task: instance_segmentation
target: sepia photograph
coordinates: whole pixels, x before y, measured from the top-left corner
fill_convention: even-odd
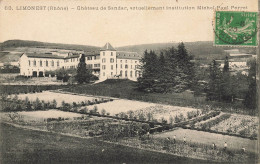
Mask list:
[[[0,164],[22,163],[71,164],[86,163],[101,164],[105,163],[132,164],[163,164],[168,163],[187,164],[200,163],[210,164],[214,163],[255,164],[259,163],[259,96],[259,0],[192,0],[47,0],[0,0]]]

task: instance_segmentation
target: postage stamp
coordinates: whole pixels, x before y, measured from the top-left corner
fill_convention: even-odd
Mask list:
[[[258,45],[258,41],[257,37],[258,27],[257,28],[258,22],[258,13],[256,12],[252,12],[232,11],[216,11],[215,14],[215,18],[214,43],[215,45],[230,46],[256,46]]]

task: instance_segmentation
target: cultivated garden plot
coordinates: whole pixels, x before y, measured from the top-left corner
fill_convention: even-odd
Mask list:
[[[217,134],[195,130],[185,129],[180,128],[176,130],[163,133],[158,133],[160,134],[153,135],[153,137],[160,138],[165,138],[170,137],[172,140],[175,134],[177,140],[183,141],[184,136],[186,138],[186,142],[206,144],[211,145],[215,143],[217,147],[222,148],[224,148],[224,144],[226,141],[227,145],[227,148],[230,149],[240,150],[243,148],[250,152],[256,152],[257,150],[257,145],[258,141],[256,140],[252,140],[244,138],[219,134]]]
[[[142,115],[151,117],[151,119],[161,122],[164,120],[166,120],[168,124],[169,123],[185,121],[185,120],[190,119],[197,116],[201,114],[201,110],[199,109],[192,108],[186,107],[173,106],[167,105],[158,105],[157,103],[157,105],[144,108],[134,111],[134,115],[138,116]]]
[[[204,130],[209,130],[213,131],[226,133],[231,134],[235,134],[240,135],[246,137],[251,137],[255,138],[257,137],[258,129],[258,122],[259,122],[257,117],[245,115],[233,114],[226,113],[222,113],[218,116],[202,122],[196,123],[194,127],[197,128]]]
[[[51,102],[54,100],[56,100],[57,104],[57,107],[60,107],[62,105],[62,101],[65,101],[67,103],[72,104],[73,102],[78,103],[84,102],[89,100],[90,101],[91,101],[96,98],[95,97],[91,97],[85,96],[76,95],[60,93],[52,92],[48,91],[44,91],[44,92],[37,93],[25,94],[19,94],[18,97],[20,99],[25,100],[26,97],[28,97],[29,101],[34,101],[38,98],[40,101]],[[13,94],[12,98],[14,96]]]
[[[130,100],[120,99],[116,99],[116,100],[105,103],[97,104],[89,106],[86,107],[90,110],[94,108],[96,106],[98,108],[98,112],[99,112],[103,109],[107,112],[108,112],[112,115],[118,114],[122,112],[126,112],[131,110],[134,111],[144,108],[149,107],[156,106],[156,104],[152,103],[138,101]]]
[[[216,131],[223,132],[238,134],[242,135],[243,136],[253,137],[257,137],[258,130],[259,126],[259,121],[257,117],[250,116],[246,115],[232,114],[228,119],[224,120],[217,124],[211,127],[211,129]]]
[[[28,120],[43,121],[49,119],[56,119],[60,118],[65,119],[72,119],[70,120],[81,118],[82,116],[82,114],[74,113],[70,112],[66,112],[57,110],[49,110],[47,111],[29,111],[17,112],[17,113],[25,119],[23,120]]]

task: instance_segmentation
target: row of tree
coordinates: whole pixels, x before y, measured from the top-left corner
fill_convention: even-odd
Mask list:
[[[231,75],[231,71],[229,65],[229,60],[226,56],[223,69],[220,68],[220,64],[214,59],[209,66],[209,68],[201,71],[200,65],[196,65],[192,60],[193,58],[187,51],[184,44],[180,43],[177,48],[172,47],[172,48],[161,51],[160,55],[158,55],[153,51],[145,51],[144,56],[141,60],[141,76],[138,80],[138,89],[142,91],[151,92],[167,93],[168,92],[181,92],[185,90],[190,89],[196,92],[201,93],[206,92],[206,99],[210,101],[233,102],[236,98],[240,98],[244,99],[244,105],[249,108],[254,109],[256,108],[256,102],[257,96],[256,87],[256,59],[248,63],[249,71],[248,75],[236,74],[238,75]],[[204,81],[204,88],[200,87],[203,85],[198,80]],[[200,76],[204,76],[202,80]]]
[[[194,79],[194,63],[191,61],[193,58],[187,51],[184,44],[180,43],[177,49],[173,47],[167,50],[161,51],[159,58],[154,51],[147,52],[147,51],[144,52],[144,56],[141,60],[142,65],[141,66],[141,76],[138,80],[138,86],[139,90],[150,92],[159,92],[163,93],[170,92],[180,92],[191,87]]]
[[[237,95],[238,86],[237,86],[235,81],[233,80],[240,80],[236,78],[235,79],[235,75],[231,76],[230,71],[228,57],[226,57],[223,69],[221,70],[219,65],[214,59],[210,65],[210,69],[209,80],[208,85],[206,90],[207,96],[206,95],[207,100],[221,101],[228,102],[233,102]],[[256,76],[256,59],[252,60],[247,63],[249,68],[248,74],[247,77],[248,88],[243,98],[244,98],[244,105],[249,108],[254,109],[256,108],[257,93]]]

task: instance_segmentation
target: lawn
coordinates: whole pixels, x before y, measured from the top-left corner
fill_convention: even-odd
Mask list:
[[[179,163],[177,164],[186,163],[211,163],[213,162],[181,157],[179,157],[172,155],[149,151],[112,144],[105,143],[94,138],[92,139],[84,139],[66,136],[45,132],[34,131],[17,128],[1,123],[0,131],[1,130],[0,136],[1,142],[0,152],[1,151],[0,163],[70,163],[133,163]]]
[[[194,130],[185,129],[179,128],[179,129],[172,131],[161,133],[154,135],[154,137],[161,138],[166,138],[168,137],[173,138],[174,134],[175,135],[177,140],[182,140],[183,142],[183,137],[186,137],[186,141],[189,142],[199,143],[204,144],[211,145],[215,143],[217,147],[224,147],[224,143],[227,142],[228,146],[228,148],[236,150],[240,150],[243,148],[250,152],[256,152],[257,154],[257,145],[258,141],[256,140],[251,140],[249,139],[232,136],[217,134],[206,132]]]
[[[137,83],[129,80],[121,80],[111,79],[100,83],[94,84],[73,85],[63,89],[65,91],[76,93],[86,94],[93,95],[107,96],[126,99],[143,101],[147,102],[158,103],[176,106],[191,107],[200,108],[204,108],[209,105],[212,109],[216,109],[220,108],[224,111],[238,113],[253,114],[249,111],[244,109],[243,104],[240,102],[228,103],[208,101],[205,100],[205,96],[194,96],[192,92],[187,91],[180,93],[148,93],[142,92],[137,90]]]

